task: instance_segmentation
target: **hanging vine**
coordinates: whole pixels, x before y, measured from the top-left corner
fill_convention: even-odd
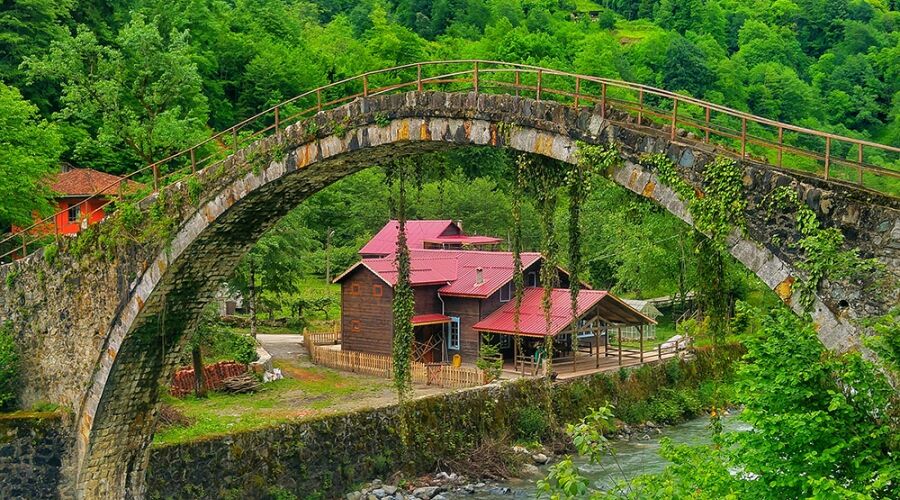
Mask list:
[[[595,146],[584,143],[578,143],[578,149],[576,153],[576,163],[572,165],[566,178],[569,200],[568,246],[569,286],[573,322],[571,326],[572,332],[572,351],[578,353],[578,296],[581,289],[581,276],[583,267],[581,245],[581,217],[582,207],[590,193],[594,176],[614,165],[620,158],[617,150],[611,146]]]
[[[525,193],[525,173],[528,169],[527,163],[529,159],[525,154],[518,154],[515,159],[515,177],[513,189],[514,190],[512,204],[513,226],[511,233],[511,243],[513,255],[514,269],[515,304],[514,309],[514,351],[516,356],[523,356],[522,341],[520,333],[520,311],[524,293],[524,282],[523,267],[521,258],[522,246],[522,233],[521,222],[522,218],[521,207],[522,199]],[[514,360],[514,365],[519,360]]]
[[[412,345],[414,337],[413,327],[411,322],[414,311],[414,295],[410,282],[410,258],[406,232],[406,207],[407,184],[410,176],[420,177],[416,173],[418,169],[414,162],[408,159],[401,159],[392,163],[386,168],[387,178],[391,186],[391,206],[399,225],[396,252],[396,263],[398,274],[392,301],[394,334],[392,348],[394,384],[399,399],[402,403],[408,399],[412,392],[411,371]]]
[[[788,245],[801,251],[802,259],[794,265],[805,274],[805,278],[794,283],[793,287],[798,291],[801,305],[808,311],[813,308],[816,292],[823,279],[844,279],[863,275],[879,269],[879,262],[874,259],[864,259],[859,256],[857,249],[847,250],[842,249],[845,239],[843,234],[837,227],[823,228],[813,210],[800,199],[796,189],[786,186],[781,186],[769,194],[765,201],[769,217],[773,216],[775,211],[787,210],[796,212],[796,227],[802,237],[796,242]]]

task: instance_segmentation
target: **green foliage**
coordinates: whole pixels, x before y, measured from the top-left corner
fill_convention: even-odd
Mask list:
[[[793,285],[799,291],[801,303],[809,310],[813,307],[815,294],[823,279],[842,279],[860,276],[878,269],[878,262],[873,259],[864,259],[859,257],[857,249],[843,250],[845,238],[837,227],[823,228],[812,209],[798,197],[797,190],[787,186],[781,186],[768,195],[766,200],[770,217],[777,211],[782,210],[796,211],[796,225],[801,237],[793,246],[801,251],[802,259],[796,264],[797,268],[805,273],[805,278]]]
[[[16,396],[19,385],[19,377],[20,363],[18,351],[15,341],[14,333],[10,323],[6,322],[0,328],[0,411],[10,410],[16,402]]]
[[[516,435],[522,440],[531,441],[538,441],[547,435],[549,428],[548,418],[543,409],[537,406],[522,406],[515,411],[514,418]]]
[[[900,381],[900,308],[896,307],[885,315],[868,320],[865,325],[872,329],[873,335],[864,338],[866,345],[877,353],[880,361],[892,372],[896,383]]]
[[[5,231],[12,225],[29,226],[35,214],[48,215],[53,212],[49,199],[52,194],[45,183],[46,179],[58,169],[58,161],[62,148],[60,135],[57,127],[41,119],[35,106],[24,100],[16,88],[7,86],[0,81],[0,155],[0,227]]]
[[[705,166],[703,173],[703,196],[698,196],[688,205],[697,230],[709,236],[715,246],[720,250],[724,249],[725,240],[734,228],[743,229],[746,225],[744,212],[747,202],[744,193],[742,174],[741,168],[732,160],[722,157],[718,157]]]
[[[497,380],[502,372],[503,360],[502,355],[497,344],[491,342],[481,341],[479,356],[476,362],[476,366],[485,373],[489,381]]]
[[[256,343],[250,336],[237,333],[225,328],[219,328],[210,332],[208,336],[203,339],[203,343],[208,345],[209,353],[209,357],[216,359],[231,359],[240,363],[248,364],[257,360]]]
[[[752,426],[748,431],[722,433],[714,447],[663,446],[663,455],[674,463],[663,474],[639,479],[642,498],[667,498],[680,492],[691,492],[705,498],[891,498],[897,497],[900,472],[895,456],[900,445],[896,437],[900,418],[897,394],[878,370],[857,353],[838,355],[824,350],[812,326],[785,309],[780,309],[759,318],[761,331],[747,340],[748,352],[738,373],[738,394],[744,408],[740,418]],[[756,478],[750,482],[727,472],[736,469]]]
[[[53,266],[55,263],[58,256],[59,248],[56,244],[51,244],[44,247],[43,254],[44,259],[48,265]]]

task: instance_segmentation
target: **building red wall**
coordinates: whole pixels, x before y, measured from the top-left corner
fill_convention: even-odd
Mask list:
[[[342,349],[388,355],[392,354],[393,315],[392,310],[393,289],[363,265],[342,280],[341,293],[341,305]]]
[[[58,201],[57,210],[59,212],[56,216],[56,226],[61,234],[73,234],[78,233],[81,229],[81,221],[89,217],[88,223],[91,224],[98,222],[104,218],[105,214],[103,207],[107,202],[107,199],[98,197],[91,199],[80,205],[80,218],[75,222],[70,223],[68,219],[68,211],[69,207],[73,206],[84,200],[84,198],[63,198]]]

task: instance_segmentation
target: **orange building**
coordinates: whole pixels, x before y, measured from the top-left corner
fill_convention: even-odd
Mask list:
[[[108,203],[110,198],[117,196],[120,192],[120,183],[125,182],[127,190],[133,190],[139,188],[139,184],[132,181],[123,181],[122,177],[86,168],[69,168],[58,175],[51,186],[51,190],[56,193],[57,207],[55,226],[51,231],[56,231],[60,234],[74,234],[80,231],[85,220],[89,225],[98,222],[105,217],[104,206]],[[90,197],[102,192],[101,196]]]

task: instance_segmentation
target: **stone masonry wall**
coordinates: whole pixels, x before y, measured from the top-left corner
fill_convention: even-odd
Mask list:
[[[61,470],[65,454],[70,450],[71,438],[69,431],[70,425],[64,413],[29,413],[0,414],[0,497],[7,499],[20,499],[59,498],[58,488],[62,474]]]
[[[420,472],[433,471],[439,461],[443,463],[487,438],[515,439],[518,410],[525,407],[544,408],[547,379],[522,379],[415,400],[408,409],[410,441],[403,444],[397,430],[400,409],[397,405],[336,415],[186,443],[152,447],[150,460],[147,497],[153,499],[226,498],[264,498],[272,487],[290,491],[299,498],[334,498],[364,481],[386,477],[405,466]],[[625,369],[626,377],[615,373],[591,375],[559,382],[552,386],[552,404],[559,422],[570,422],[582,417],[592,407],[612,402],[618,412],[624,412],[632,405],[647,399],[664,387],[695,388],[714,373],[711,353],[703,350],[692,361],[672,360],[660,364]],[[723,351],[724,367],[743,354],[738,346]]]

